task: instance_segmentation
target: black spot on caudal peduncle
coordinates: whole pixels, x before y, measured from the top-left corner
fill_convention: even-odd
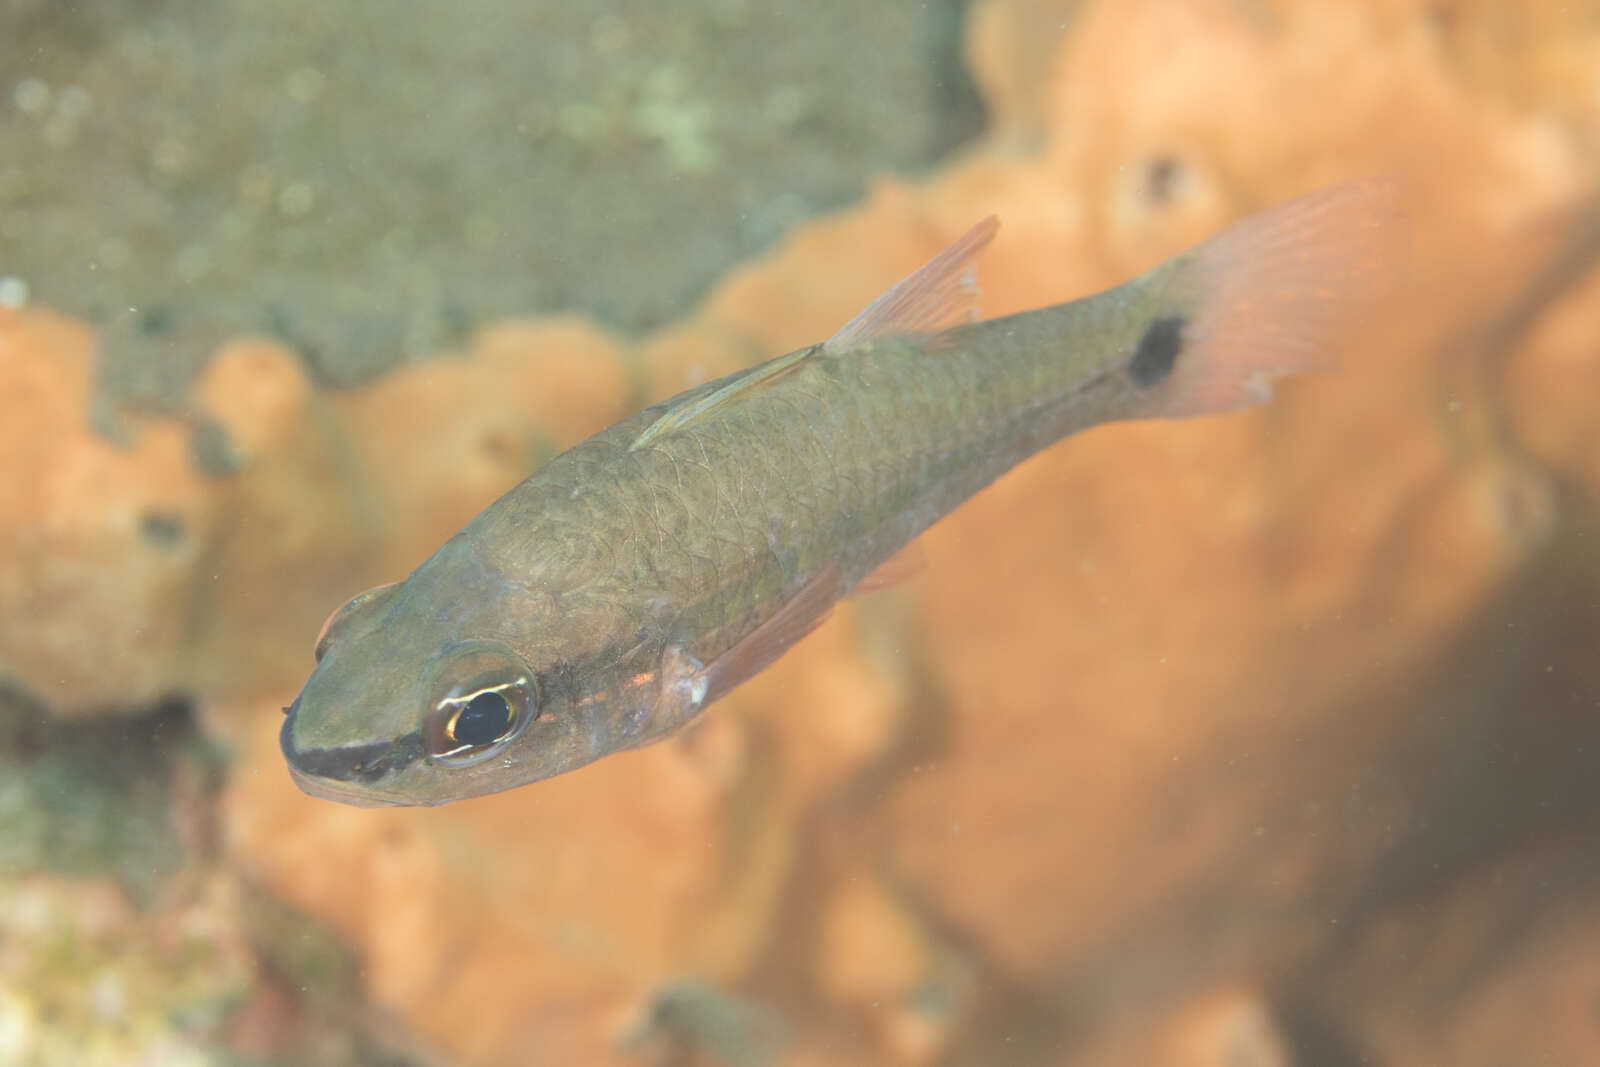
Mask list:
[[[1143,389],[1158,384],[1169,375],[1183,347],[1183,329],[1186,321],[1180,316],[1164,316],[1153,321],[1145,331],[1129,364],[1129,374],[1135,384]]]

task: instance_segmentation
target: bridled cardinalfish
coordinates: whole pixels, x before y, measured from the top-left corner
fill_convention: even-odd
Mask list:
[[[1325,189],[1247,219],[1130,281],[1093,297],[974,323],[971,263],[998,229],[991,217],[881,297],[828,340],[695,388],[620,421],[555,458],[482,512],[403,581],[361,593],[331,615],[315,645],[316,666],[282,723],[281,746],[296,783],[312,795],[358,805],[438,804],[521,786],[663,738],[773,662],[917,535],[1020,461],[1072,433],[1107,421],[1220,414],[1268,399],[1271,379],[1327,364],[1338,331],[1382,288],[1396,221],[1391,185],[1374,180]]]

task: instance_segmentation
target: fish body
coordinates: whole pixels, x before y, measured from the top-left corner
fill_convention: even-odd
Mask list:
[[[1223,412],[1265,399],[1270,379],[1322,363],[1334,332],[1379,285],[1392,196],[1379,182],[1325,190],[1246,221],[1124,285],[1084,299],[984,322],[965,321],[970,261],[995,232],[987,220],[825,342],[701,386],[621,421],[561,454],[478,515],[403,582],[364,593],[334,614],[318,642],[316,667],[282,725],[281,747],[298,784],[312,794],[355,804],[436,804],[532,782],[668,735],[771,662],[825,617],[830,607],[937,520],[1023,459],[1079,430],[1108,421]]]

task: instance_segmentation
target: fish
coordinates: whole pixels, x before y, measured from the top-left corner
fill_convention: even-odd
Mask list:
[[[923,531],[1026,458],[1082,430],[1113,421],[1218,415],[1267,401],[1277,378],[1332,367],[1340,343],[1390,287],[1400,215],[1395,182],[1372,178],[1319,190],[1247,218],[1113,289],[1054,305],[979,322],[973,264],[999,227],[988,217],[823,341],[699,386],[625,418],[560,454],[486,508],[402,581],[362,592],[332,613],[314,644],[314,667],[281,724],[280,746],[295,784],[313,796],[360,806],[438,805],[533,783],[671,736],[796,645],[844,597],[873,583]]]

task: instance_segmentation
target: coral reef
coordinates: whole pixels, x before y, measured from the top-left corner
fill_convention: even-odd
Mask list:
[[[104,882],[74,882],[41,878],[7,883],[0,904],[4,949],[0,953],[0,1057],[9,1063],[117,1064],[138,1063],[200,1064],[206,1062],[204,1048],[250,991],[250,956],[236,927],[234,909],[218,884],[197,888],[193,898],[149,916],[136,913],[117,886]],[[65,1017],[82,1023],[77,1027],[57,1025]]]
[[[468,346],[347,393],[315,388],[290,353],[256,341],[228,346],[197,381],[189,417],[135,416],[123,447],[94,432],[88,334],[52,313],[1,313],[0,672],[63,714],[192,695],[208,734],[231,753],[220,809],[218,868],[327,925],[360,961],[362,992],[387,1029],[451,1062],[1250,1064],[1584,1062],[1597,1043],[1593,865],[1600,615],[1600,359],[1592,345],[1600,213],[1593,208],[1600,29],[1562,4],[995,0],[974,10],[967,52],[997,125],[985,145],[918,183],[882,179],[857,207],[803,227],[770,254],[731,273],[686,320],[634,344],[575,319],[507,323],[480,332]],[[680,738],[523,790],[433,810],[351,810],[300,796],[285,775],[275,735],[322,615],[354,590],[397,577],[541,459],[649,399],[826,335],[900,275],[991,211],[1005,226],[981,267],[989,315],[1108,286],[1252,209],[1327,182],[1378,172],[1408,183],[1411,274],[1334,375],[1284,386],[1274,404],[1246,417],[1099,428],[1025,465],[932,531],[920,580],[854,604]],[[258,997],[250,1017],[270,1031],[274,1008]]]

